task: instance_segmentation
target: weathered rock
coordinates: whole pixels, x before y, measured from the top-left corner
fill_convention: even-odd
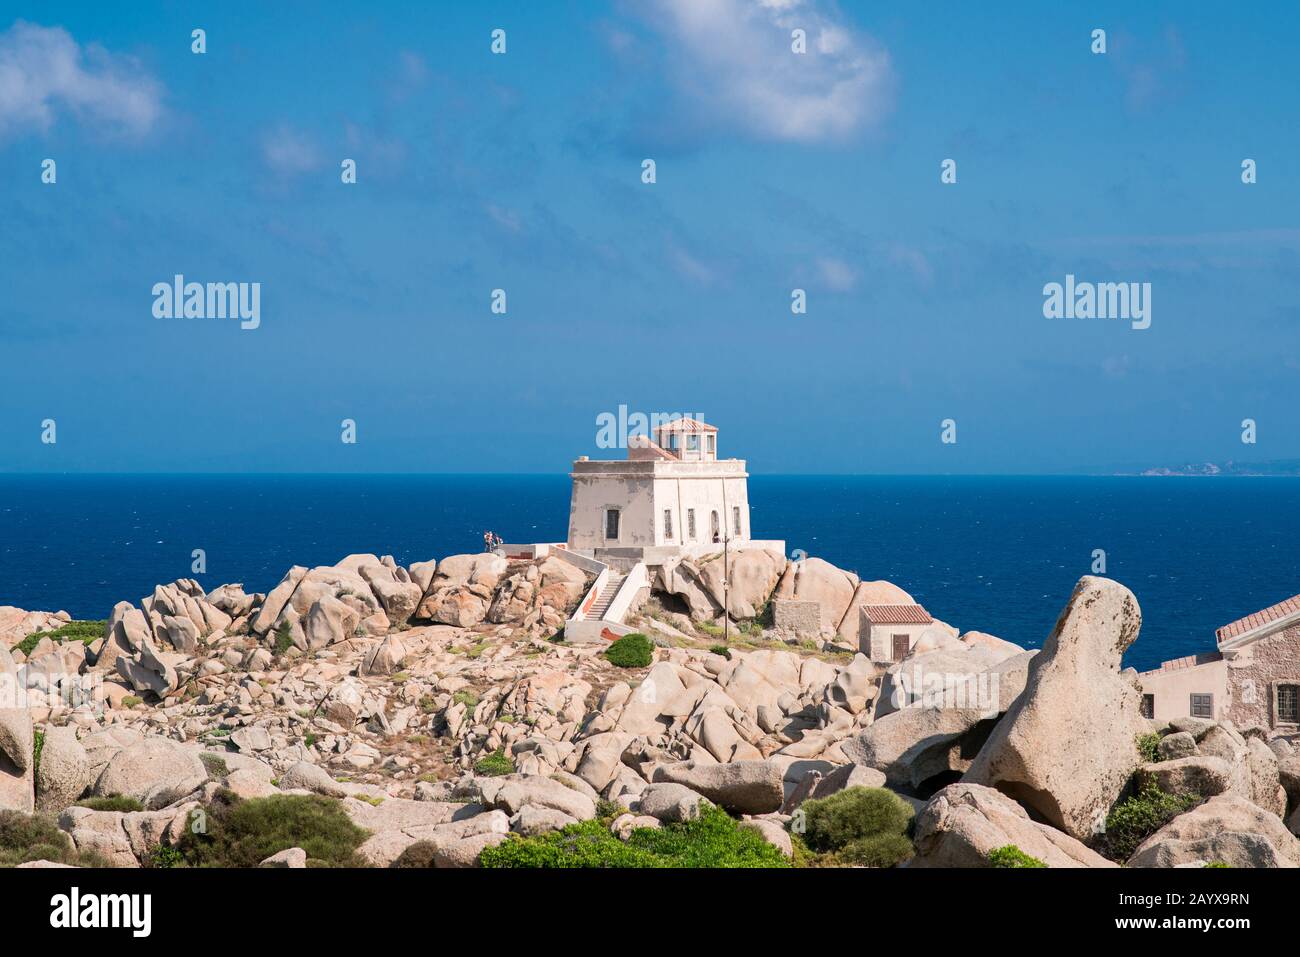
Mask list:
[[[33,760],[34,734],[31,711],[24,707],[0,709],[0,810],[15,810],[30,814],[34,808],[34,773]]]
[[[698,818],[702,806],[708,802],[702,795],[681,784],[663,782],[649,784],[641,794],[636,808],[640,815],[648,816],[665,823],[684,822]]]
[[[360,613],[348,604],[332,596],[327,595],[320,598],[312,604],[303,621],[303,630],[308,650],[318,650],[353,637],[360,620]]]
[[[95,784],[93,793],[97,796],[119,795],[136,799],[148,810],[160,809],[196,791],[208,779],[207,771],[195,752],[171,740],[150,735],[121,750],[110,759]]]
[[[479,866],[479,857],[485,849],[499,845],[507,839],[508,835],[493,831],[489,831],[460,839],[440,847],[434,853],[434,866],[440,868],[470,868]]]
[[[260,867],[295,869],[305,869],[307,865],[307,853],[303,848],[287,848],[261,861]]]
[[[1236,795],[1219,795],[1175,818],[1140,845],[1128,862],[1129,867],[1173,867],[1199,862],[1224,862],[1230,867],[1268,867],[1291,868],[1300,867],[1300,842],[1275,815]]]
[[[776,847],[782,854],[788,858],[793,856],[793,847],[790,835],[781,824],[774,820],[762,818],[751,818],[740,822],[739,827],[756,831],[770,844]]]
[[[653,783],[667,782],[681,784],[702,795],[726,810],[743,814],[763,814],[779,810],[783,800],[782,771],[780,767],[770,762],[758,760],[744,760],[726,764],[705,765],[695,761],[660,765],[654,770]]]
[[[940,774],[965,771],[988,737],[997,719],[981,710],[935,707],[908,707],[879,718],[855,738],[850,738],[841,744],[842,751],[852,762],[883,772],[891,786],[911,789]]]
[[[776,589],[775,596],[782,599],[816,600],[820,609],[820,618],[824,632],[833,633],[837,632],[855,596],[859,582],[857,576],[838,568],[819,558],[809,558],[788,564]]]
[[[1053,828],[1036,822],[1013,800],[991,788],[962,782],[945,787],[933,796],[916,818],[914,843],[918,852],[907,867],[987,867],[989,852],[1011,844],[1050,867],[1112,867],[1116,866],[1077,840]]]
[[[1037,811],[1044,819],[1080,840],[1092,835],[1126,786],[1140,759],[1135,741],[1148,727],[1140,712],[1140,693],[1120,672],[1120,657],[1138,635],[1142,615],[1130,590],[1110,580],[1088,576],[1081,579],[1041,653],[1032,661],[1026,688],[995,727],[962,781],[994,787]]]
[[[385,613],[394,627],[401,627],[413,616],[422,597],[422,589],[412,582],[389,581],[378,580],[370,583],[371,589],[378,597]]]
[[[555,831],[577,822],[576,818],[555,809],[526,805],[510,819],[510,827],[512,831],[526,837]]]
[[[92,782],[89,758],[86,751],[78,741],[73,727],[50,727],[46,728],[40,763],[35,775],[37,809],[48,812],[59,812],[76,801]]]
[[[1191,756],[1141,765],[1140,772],[1153,780],[1162,791],[1178,796],[1195,796],[1204,798],[1226,793],[1234,789],[1236,778],[1233,767],[1221,758],[1197,754]]]
[[[1158,747],[1158,752],[1161,759],[1167,761],[1198,755],[1199,751],[1194,736],[1187,732],[1175,732],[1163,738]]]
[[[592,820],[596,814],[595,804],[586,795],[548,778],[530,775],[508,775],[484,780],[478,785],[486,806],[503,810],[512,816],[528,805],[560,811],[579,821]]]
[[[397,635],[389,635],[370,649],[363,660],[359,673],[363,675],[390,675],[399,671],[407,655],[406,646]]]

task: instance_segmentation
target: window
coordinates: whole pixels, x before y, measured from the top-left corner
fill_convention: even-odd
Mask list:
[[[699,436],[695,434],[687,435],[687,449],[690,451],[698,451],[699,447]]]
[[[687,509],[687,536],[689,540],[694,540],[696,536],[695,511],[694,509]]]
[[[617,540],[619,537],[619,525],[620,513],[618,509],[608,509],[606,513],[606,521],[605,538],[608,540]]]
[[[706,438],[706,450],[710,455],[714,455],[716,452],[716,436],[710,433]]]
[[[1290,684],[1277,685],[1277,719],[1278,723],[1300,724],[1300,685]]]
[[[720,523],[719,514],[716,509],[711,512],[711,538],[712,542],[716,543],[720,542]]]
[[[733,521],[734,533],[737,537],[742,535],[740,510],[739,506],[733,506]]]
[[[1190,709],[1192,717],[1209,718],[1213,718],[1213,696],[1210,694],[1194,694],[1190,695],[1191,699]]]
[[[670,509],[664,509],[664,532],[665,538],[671,539],[673,536],[673,530],[672,513]]]
[[[1154,719],[1154,694],[1143,694],[1140,711],[1142,717],[1149,719]]]

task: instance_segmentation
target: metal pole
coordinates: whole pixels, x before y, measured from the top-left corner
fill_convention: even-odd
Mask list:
[[[729,645],[729,541],[730,536],[725,533],[725,525],[723,538],[724,548],[724,645]]]

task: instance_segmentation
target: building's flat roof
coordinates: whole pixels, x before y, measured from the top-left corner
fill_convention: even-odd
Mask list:
[[[919,604],[903,604],[862,605],[869,620],[874,624],[930,624],[933,620],[929,613]]]
[[[1256,628],[1300,612],[1300,593],[1283,601],[1224,625],[1216,630],[1217,641],[1221,644]]]

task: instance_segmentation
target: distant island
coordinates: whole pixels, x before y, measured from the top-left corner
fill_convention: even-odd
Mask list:
[[[1230,460],[1221,464],[1209,462],[1203,463],[1188,463],[1177,466],[1163,466],[1146,468],[1137,474],[1145,476],[1300,476],[1300,459],[1287,459],[1263,462],[1235,462]]]

